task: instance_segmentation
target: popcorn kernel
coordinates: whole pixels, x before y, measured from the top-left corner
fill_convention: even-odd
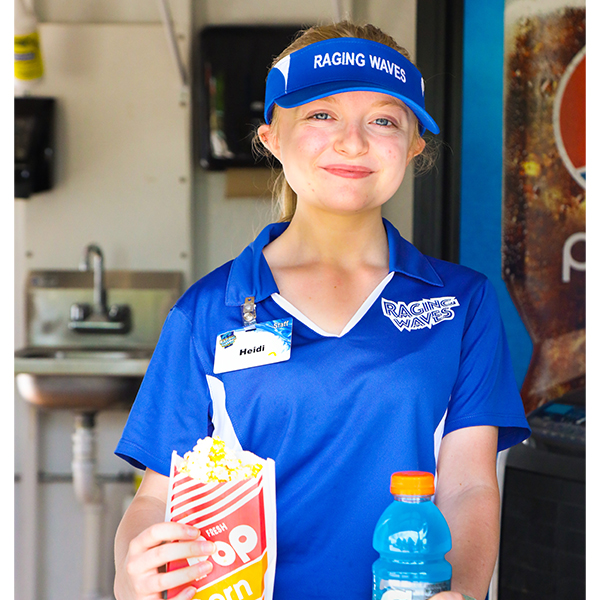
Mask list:
[[[224,441],[217,436],[207,438],[199,439],[193,450],[184,454],[181,470],[189,476],[204,483],[237,481],[252,477],[257,477],[262,468],[260,463],[243,463],[233,450],[227,448]]]

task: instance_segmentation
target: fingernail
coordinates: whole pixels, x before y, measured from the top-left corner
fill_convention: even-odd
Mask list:
[[[209,541],[205,541],[201,543],[201,552],[208,555],[212,554],[216,551],[216,547],[214,543]]]
[[[203,541],[198,540],[198,541],[192,543],[191,550],[192,556],[196,556],[204,558],[208,555],[213,554],[216,550],[216,545],[210,541],[202,540]]]
[[[200,532],[197,528],[193,527],[189,526],[191,527],[187,527],[186,532],[188,536],[194,538],[198,537],[198,536]]]
[[[204,576],[208,575],[212,570],[213,568],[213,564],[209,561],[206,561],[198,563],[197,568],[199,573]]]

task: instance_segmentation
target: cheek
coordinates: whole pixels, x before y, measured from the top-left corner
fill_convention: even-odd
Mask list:
[[[396,188],[400,186],[404,178],[406,171],[408,156],[407,149],[403,144],[388,144],[381,148],[379,155],[380,159],[380,163],[383,167],[386,174],[385,178],[381,180],[381,183]]]
[[[380,154],[388,167],[402,169],[406,167],[408,156],[408,149],[403,145],[391,144],[385,147]]]
[[[394,162],[399,163],[402,161],[402,153],[397,150],[398,149],[391,148],[386,151],[386,158],[387,162],[394,163]]]
[[[296,151],[300,153],[305,157],[318,155],[324,151],[328,146],[330,142],[329,137],[326,133],[315,129],[314,131],[298,136],[295,142]]]

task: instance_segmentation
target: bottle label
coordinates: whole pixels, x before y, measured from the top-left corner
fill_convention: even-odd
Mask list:
[[[39,37],[37,31],[26,35],[14,35],[14,60],[15,78],[22,80],[32,80],[41,78],[43,74],[43,67],[40,50]]]
[[[438,593],[450,590],[450,580],[436,583],[416,582],[394,580],[380,581],[380,590],[376,590],[374,597],[380,600],[426,600]],[[380,596],[376,592],[384,592]]]

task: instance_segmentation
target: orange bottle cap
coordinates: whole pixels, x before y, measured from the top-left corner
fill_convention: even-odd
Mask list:
[[[390,490],[393,495],[434,495],[434,477],[432,473],[420,471],[404,471],[398,472],[392,474],[391,479]]]

